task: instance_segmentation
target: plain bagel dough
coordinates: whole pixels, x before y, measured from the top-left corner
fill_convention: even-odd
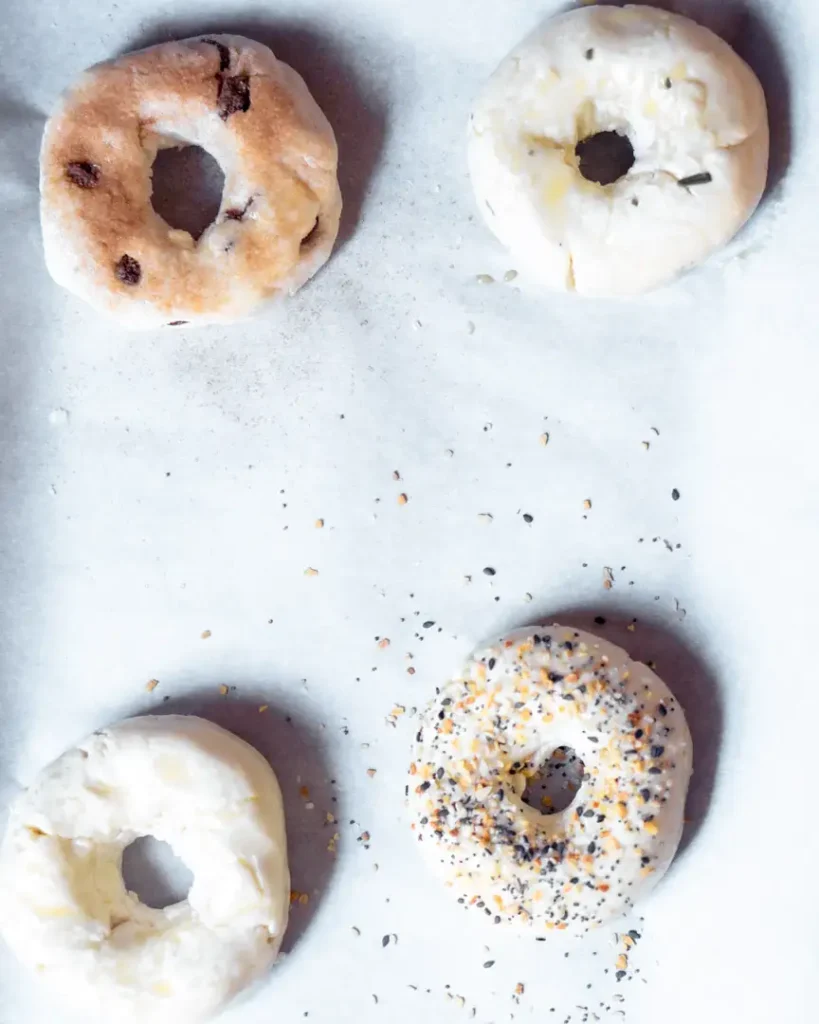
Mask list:
[[[540,935],[554,929],[577,935],[627,911],[659,881],[672,859],[682,834],[685,797],[692,768],[692,743],[684,712],[667,687],[651,670],[611,643],[575,629],[554,625],[518,631],[474,653],[459,676],[443,686],[422,717],[407,788],[413,827],[420,846],[461,904],[489,922]],[[571,747],[584,766],[583,784],[569,808],[545,815],[522,800],[527,785],[558,747]]]
[[[41,219],[47,267],[55,281],[131,328],[149,328],[163,325],[225,323],[248,317],[270,301],[300,288],[328,259],[338,231],[341,200],[336,174],[337,148],[333,131],[299,75],[261,44],[240,36],[215,35],[161,44],[88,69],[62,99],[46,126],[41,153]],[[225,177],[220,213],[196,242],[187,231],[172,229],[151,207],[151,168],[158,149],[198,144],[218,160]]]
[[[629,296],[651,289],[703,260],[731,239],[756,208],[765,187],[768,158],[768,122],[764,94],[756,76],[728,44],[705,28],[681,16],[643,6],[579,8],[552,19],[526,39],[501,63],[479,98],[470,121],[468,150],[471,178],[482,216],[523,268],[548,287],[595,296]],[[581,175],[575,145],[597,133],[614,131],[629,138],[634,152],[634,165],[615,182],[603,186]]]
[[[276,958],[289,915],[289,880],[282,801],[276,777],[263,756],[241,739],[200,717],[170,715],[130,719],[96,733],[49,765],[14,803],[0,855],[0,932],[17,957],[51,985],[60,999],[96,1019],[188,1022],[205,1019],[267,970]],[[195,875],[187,900],[161,910],[151,909],[125,890],[121,872],[123,849],[143,834],[167,841]]]

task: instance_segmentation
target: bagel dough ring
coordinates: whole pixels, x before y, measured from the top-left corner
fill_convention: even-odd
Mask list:
[[[275,775],[264,757],[240,738],[210,722],[190,715],[134,717],[97,733],[50,764],[14,803],[0,854],[0,932],[17,957],[49,983],[61,1000],[86,1013],[104,1013],[107,1020],[193,1021],[206,1019],[267,970],[276,958],[288,918],[289,880],[281,793]],[[195,875],[187,900],[154,910],[126,891],[121,872],[123,850],[133,841],[146,834],[167,842]]]
[[[337,178],[337,148],[333,130],[299,75],[263,45],[238,35],[213,35],[157,45],[93,67],[66,93],[46,125],[41,152],[41,221],[47,267],[54,280],[99,310],[109,312],[130,328],[150,328],[164,325],[226,323],[249,317],[268,302],[300,288],[328,259],[338,231],[341,199]],[[188,232],[171,228],[151,207],[152,165],[159,149],[198,144],[217,160],[225,177],[219,214],[196,242]]]
[[[705,259],[731,239],[756,209],[766,183],[769,142],[767,111],[762,87],[752,71],[727,43],[707,29],[682,16],[643,6],[596,6],[572,10],[548,21],[507,56],[485,86],[471,116],[468,145],[470,174],[479,207],[490,229],[530,274],[548,288],[609,297],[636,295],[662,284]],[[590,139],[619,146],[619,166],[600,173],[584,161]]]
[[[445,685],[423,715],[409,781],[408,794],[414,830],[422,848],[463,905],[476,909],[490,921],[538,935],[555,928],[576,936],[630,909],[665,873],[681,838],[685,797],[692,766],[692,743],[684,712],[667,687],[651,670],[611,643],[574,629],[553,625],[518,631],[474,653],[462,674]],[[522,801],[528,781],[560,746],[571,746],[584,767],[583,784],[568,809],[545,815]]]

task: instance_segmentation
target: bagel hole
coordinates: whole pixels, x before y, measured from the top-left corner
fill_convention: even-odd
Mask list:
[[[141,903],[155,909],[163,909],[186,899],[193,882],[193,875],[184,862],[175,855],[171,845],[152,836],[143,836],[133,841],[123,852],[121,872],[126,889],[137,897]]]
[[[301,251],[304,252],[312,247],[318,236],[320,224],[320,219],[317,217],[311,229],[306,236],[305,235],[300,244]]]
[[[530,777],[522,798],[525,803],[545,815],[560,813],[572,804],[581,788],[584,780],[585,766],[574,750],[568,746],[560,746],[555,749],[547,760],[539,766],[535,775]]]
[[[171,228],[187,231],[196,241],[216,218],[220,209],[224,184],[224,175],[218,162],[205,149],[193,145],[159,150],[152,169],[153,189],[151,201],[154,210]]]
[[[602,131],[589,136],[576,144],[575,151],[581,175],[588,180],[601,185],[608,185],[614,183],[626,174],[635,162],[634,150],[628,137],[616,131]]]

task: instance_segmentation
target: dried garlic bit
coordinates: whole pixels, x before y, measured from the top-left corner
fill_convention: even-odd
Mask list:
[[[201,639],[207,639],[211,637],[212,635],[211,631],[208,628],[201,633]]]
[[[159,684],[159,680],[155,679],[151,679],[146,683],[145,688],[148,692],[153,692],[157,688]]]
[[[545,446],[549,443],[550,437],[548,432],[545,432],[540,435],[540,444]]]
[[[402,492],[397,498],[398,504],[403,506],[407,504],[409,500],[407,494]]]
[[[316,569],[311,567],[307,567],[304,571],[305,576],[311,577],[319,575],[319,571]]]

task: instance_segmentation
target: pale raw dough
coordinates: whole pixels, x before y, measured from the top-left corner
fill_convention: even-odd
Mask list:
[[[203,719],[171,715],[130,719],[95,734],[48,766],[14,804],[0,855],[0,932],[17,957],[55,990],[60,1000],[97,1020],[185,1022],[205,1019],[267,970],[276,958],[289,915],[289,880],[282,801],[276,777],[263,756],[238,737]],[[144,834],[168,842],[195,875],[187,900],[161,910],[149,908],[125,889],[121,873],[123,849]]]
[[[464,907],[485,921],[539,935],[554,931],[578,935],[629,910],[666,873],[682,834],[684,801],[692,768],[692,743],[684,712],[665,684],[652,671],[609,642],[571,628],[553,625],[521,630],[475,652],[460,675],[444,685],[422,716],[407,788],[413,827],[421,848]],[[547,815],[523,802],[526,785],[558,747],[571,747],[584,766],[585,780],[569,808]]]
[[[527,271],[544,286],[595,296],[630,296],[652,289],[703,260],[733,237],[755,209],[765,188],[768,159],[768,123],[764,93],[755,75],[730,46],[709,30],[681,16],[642,6],[575,9],[551,20],[525,40],[501,63],[479,98],[470,121],[468,150],[471,178],[482,215],[495,235],[512,251],[517,269]],[[576,143],[607,130],[627,136],[634,150],[634,165],[614,183],[601,185],[582,176],[575,151]]]
[[[47,267],[56,282],[131,328],[228,323],[255,314],[268,303],[299,289],[328,259],[338,231],[341,200],[337,177],[337,147],[332,129],[299,75],[262,44],[240,36],[212,35],[154,46],[89,69],[63,98],[46,125],[41,154],[41,219]],[[188,232],[172,229],[151,207],[151,168],[158,149],[188,144],[200,145],[218,161],[225,177],[221,207],[215,220],[195,243]]]

